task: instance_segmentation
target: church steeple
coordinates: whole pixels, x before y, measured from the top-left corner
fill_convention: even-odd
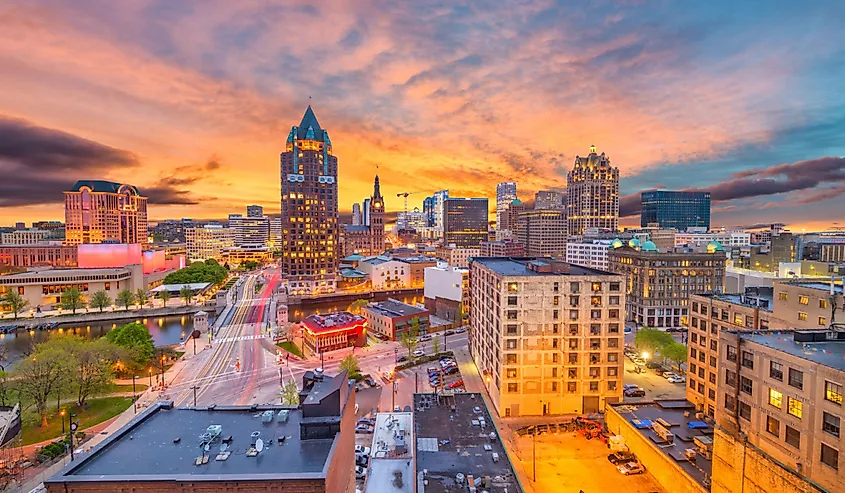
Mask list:
[[[374,186],[373,201],[377,200],[381,201],[382,197],[380,191],[380,184],[378,175],[376,175],[374,181]]]

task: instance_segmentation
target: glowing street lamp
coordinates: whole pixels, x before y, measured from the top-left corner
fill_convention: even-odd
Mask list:
[[[641,355],[643,359],[648,360],[650,358],[650,354],[646,351],[643,351]]]

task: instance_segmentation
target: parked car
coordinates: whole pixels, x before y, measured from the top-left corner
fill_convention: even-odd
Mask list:
[[[361,445],[355,445],[355,453],[358,454],[365,455],[369,455],[371,450],[370,447],[368,447]]]
[[[356,433],[363,434],[372,434],[374,431],[374,427],[371,425],[363,424],[359,424],[361,425],[356,426],[355,431]]]
[[[635,384],[624,384],[623,387],[623,391],[625,391],[629,389],[635,389],[639,388],[639,386]]]
[[[361,425],[366,425],[371,426],[374,424],[375,420],[371,418],[365,418],[367,417],[363,418],[359,418],[356,424],[356,426]]]
[[[537,435],[541,435],[545,434],[549,432],[549,426],[546,424],[540,424],[535,427]]]
[[[364,382],[371,387],[375,387],[376,385],[376,383],[374,379],[370,376],[369,376],[364,379]]]
[[[629,389],[623,392],[624,396],[629,397],[641,397],[645,396],[645,391],[639,387],[634,389]]]
[[[432,339],[432,336],[428,334],[421,336],[419,339],[420,342],[424,342],[429,341]]]
[[[369,457],[368,455],[358,454],[356,454],[355,458],[355,462],[357,466],[366,467],[368,463]]]
[[[395,405],[393,411],[396,412],[401,412],[401,407],[397,405]]]
[[[679,375],[674,375],[667,379],[669,383],[684,383],[687,379],[683,376]]]
[[[623,463],[631,462],[635,460],[634,454],[626,451],[618,451],[606,456],[609,462],[615,465]]]
[[[457,373],[459,371],[457,367],[450,367],[445,370],[444,371],[445,374],[450,375]]]
[[[412,354],[416,357],[421,357],[425,355],[425,352],[422,350],[415,350]]]
[[[360,466],[356,466],[355,471],[356,480],[357,479],[364,479],[366,476],[367,472],[366,468]]]
[[[467,330],[466,329],[465,327],[460,327],[454,330],[454,334],[463,333]]]
[[[645,366],[649,369],[656,369],[661,367],[661,364],[657,361],[648,361]]]
[[[407,361],[408,357],[404,355],[400,355],[396,357],[396,362],[398,363],[402,362]]]
[[[678,376],[676,373],[672,372],[664,372],[662,376],[668,380],[669,379],[673,377]]]
[[[455,331],[451,330],[446,330],[444,334],[447,336],[455,334]]]
[[[461,380],[456,380],[447,385],[449,389],[453,389],[464,385],[464,382]]]
[[[624,475],[630,475],[641,474],[645,472],[644,467],[640,463],[635,461],[624,463],[617,466],[617,470]]]

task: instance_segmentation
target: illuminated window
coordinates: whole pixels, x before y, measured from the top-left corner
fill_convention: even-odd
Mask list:
[[[804,305],[808,305],[809,303],[809,298],[806,296],[799,296],[799,304]]]
[[[788,412],[789,414],[798,418],[802,418],[803,410],[803,403],[796,399],[789,397],[788,400]]]
[[[769,389],[769,404],[779,409],[782,409],[783,394],[775,389]]]
[[[788,298],[787,293],[779,293],[779,300],[782,301],[787,301]]]
[[[516,283],[509,283],[507,287],[509,292],[517,292],[518,290],[518,284]]]
[[[842,386],[833,382],[825,381],[825,399],[829,401],[837,404],[842,405],[843,400],[842,391]]]
[[[801,321],[807,321],[808,319],[808,314],[803,312],[798,312],[798,319]]]

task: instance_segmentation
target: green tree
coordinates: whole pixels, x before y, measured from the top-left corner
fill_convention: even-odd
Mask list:
[[[339,367],[340,371],[346,370],[348,373],[348,378],[355,378],[355,375],[360,375],[360,364],[358,359],[354,355],[350,355],[341,360]]]
[[[245,270],[249,271],[254,270],[258,268],[260,264],[256,261],[246,261],[241,264],[242,269]]]
[[[66,310],[71,310],[74,315],[77,309],[85,308],[86,304],[82,294],[77,288],[74,287],[62,292],[61,297],[61,307]]]
[[[4,370],[0,370],[0,405],[5,406],[7,405],[7,401],[11,402],[12,396],[12,388],[11,383],[9,379],[9,373]]]
[[[24,298],[16,290],[9,289],[0,299],[0,305],[8,306],[13,311],[15,320],[18,318],[18,314],[22,311],[29,305],[29,301]]]
[[[93,308],[98,308],[102,313],[105,308],[110,306],[112,301],[108,294],[105,290],[101,290],[92,294],[89,301],[89,306]]]
[[[360,314],[363,308],[369,305],[369,301],[364,299],[358,299],[351,303],[349,307],[349,312],[356,314]]]
[[[150,298],[146,290],[142,288],[138,288],[135,293],[135,300],[140,308],[150,303]]]
[[[439,354],[440,350],[440,339],[438,335],[434,335],[432,339],[432,350],[434,355]]]
[[[679,371],[681,371],[681,364],[687,360],[687,353],[688,349],[686,345],[674,341],[660,349],[661,356],[673,362],[677,365]]]
[[[165,284],[211,283],[217,285],[223,284],[228,276],[227,270],[214,260],[210,259],[203,262],[195,262],[184,268],[169,274],[164,280]]]
[[[64,390],[75,393],[78,406],[84,406],[89,396],[100,394],[104,392],[113,379],[114,364],[120,360],[127,351],[104,338],[92,340],[73,335],[66,335],[62,336],[54,336],[40,345],[44,347],[54,347],[68,356],[70,368],[67,381],[69,388]]]
[[[14,369],[12,378],[21,398],[32,402],[41,417],[41,426],[45,428],[48,424],[48,401],[61,387],[70,369],[69,359],[65,353],[54,346],[46,345],[38,345],[33,353],[28,357],[18,362]]]
[[[164,306],[166,307],[167,302],[171,299],[172,296],[171,296],[170,292],[165,289],[166,290],[163,290],[158,293],[158,297],[162,300]]]
[[[185,305],[188,305],[191,301],[193,297],[193,292],[190,287],[186,286],[183,286],[180,290],[180,296],[183,300]]]
[[[407,330],[402,332],[400,335],[400,344],[408,350],[409,357],[411,357],[412,353],[417,346],[419,341],[419,320],[416,316],[409,321]]]
[[[106,339],[114,344],[131,352],[128,357],[138,366],[146,365],[153,357],[155,350],[155,345],[148,328],[144,325],[138,322],[134,322],[116,328],[106,334]]]
[[[286,380],[281,393],[281,405],[287,405],[294,406],[299,404],[299,391],[296,383],[294,379]]]
[[[639,351],[647,351],[654,355],[660,352],[665,347],[674,342],[674,338],[669,333],[645,326],[638,330],[635,337],[635,345]]]
[[[116,299],[116,304],[123,306],[125,310],[128,310],[130,305],[134,303],[135,299],[135,295],[128,289],[123,289],[117,294]]]

